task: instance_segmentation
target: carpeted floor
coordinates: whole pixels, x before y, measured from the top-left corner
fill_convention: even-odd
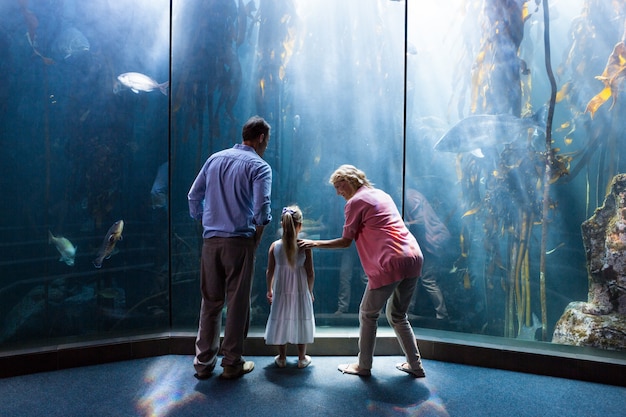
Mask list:
[[[564,379],[467,366],[428,360],[424,361],[427,378],[416,379],[395,369],[395,364],[403,359],[398,356],[376,356],[371,378],[341,374],[336,365],[354,361],[355,357],[314,357],[311,367],[297,370],[295,357],[290,357],[288,368],[278,369],[270,356],[246,357],[257,364],[254,371],[240,379],[232,381],[220,379],[217,374],[202,382],[193,378],[192,356],[171,355],[158,357],[0,379],[0,416],[124,417],[129,416],[163,417],[168,416],[452,416],[496,416],[621,417],[626,415],[626,388]]]

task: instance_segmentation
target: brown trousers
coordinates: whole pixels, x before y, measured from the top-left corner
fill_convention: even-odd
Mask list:
[[[202,299],[194,365],[197,372],[212,371],[216,365],[219,346],[223,306],[227,305],[224,335],[221,350],[223,356],[221,365],[242,366],[244,362],[243,355],[244,340],[247,336],[250,318],[250,296],[254,269],[255,247],[253,238],[215,238],[204,239],[201,262],[201,291]]]

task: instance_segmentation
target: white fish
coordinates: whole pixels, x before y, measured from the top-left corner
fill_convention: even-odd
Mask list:
[[[54,244],[57,250],[61,256],[59,261],[65,262],[68,266],[73,266],[77,247],[75,247],[69,240],[62,236],[56,237],[48,230],[49,236],[49,244]]]
[[[128,72],[116,76],[120,83],[129,88],[135,93],[139,93],[139,91],[149,92],[159,88],[162,94],[167,95],[167,90],[169,86],[169,80],[163,83],[159,83],[148,76],[137,72]]]

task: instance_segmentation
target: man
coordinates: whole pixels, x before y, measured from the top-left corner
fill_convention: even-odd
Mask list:
[[[271,221],[270,205],[272,174],[269,164],[262,159],[270,138],[270,126],[262,117],[254,116],[245,123],[242,130],[242,143],[211,155],[201,169],[188,194],[190,217],[202,221],[204,239],[201,262],[201,290],[202,300],[194,363],[197,379],[209,378],[216,366],[219,347],[223,303],[227,305],[226,321],[221,349],[223,356],[221,364],[223,368],[222,378],[231,379],[238,378],[254,369],[254,363],[243,359],[243,347],[249,325],[250,297],[255,254],[265,226]]]

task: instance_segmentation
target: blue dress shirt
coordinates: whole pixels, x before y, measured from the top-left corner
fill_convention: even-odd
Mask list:
[[[269,164],[260,157],[252,147],[242,144],[236,144],[231,148],[215,153],[208,158],[192,185],[188,194],[189,210],[191,217],[197,220],[202,219],[204,238],[219,237],[250,237],[254,236],[257,225],[266,225],[272,220],[270,203],[271,195],[272,172]]]

